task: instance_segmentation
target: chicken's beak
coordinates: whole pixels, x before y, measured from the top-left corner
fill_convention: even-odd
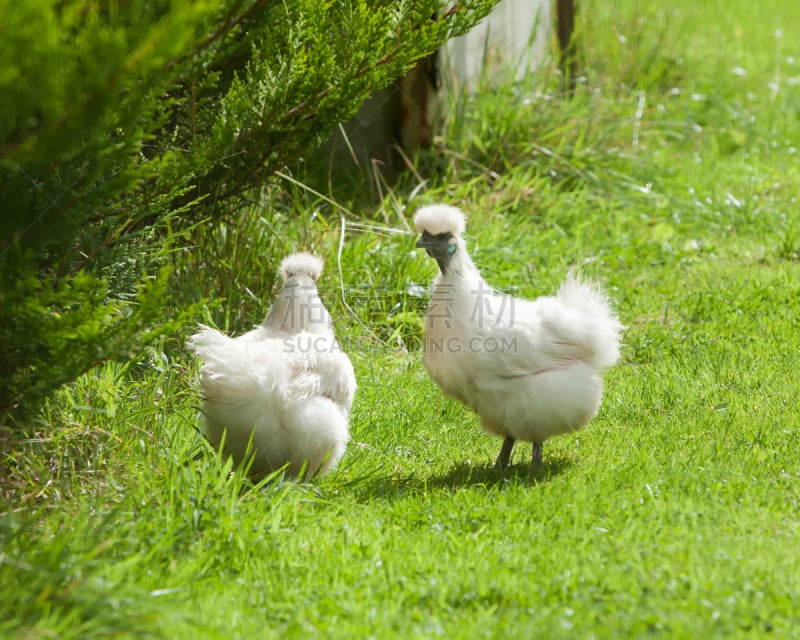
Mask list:
[[[435,259],[442,273],[446,273],[450,260],[456,249],[456,245],[450,242],[453,240],[452,234],[446,233],[433,235],[425,231],[417,242],[416,247],[425,249],[427,253],[431,258]]]
[[[423,233],[416,243],[416,248],[425,249],[426,253],[431,257],[435,257],[432,249],[436,243],[436,239],[432,236],[426,232]]]
[[[417,241],[416,246],[418,248],[424,249],[429,257],[436,259],[437,261],[441,259],[440,252],[441,254],[441,243],[437,241],[439,239],[424,233],[423,236]]]
[[[430,256],[435,258],[440,257],[444,257],[446,254],[448,242],[447,238],[440,236],[435,236],[425,231],[422,234],[415,246],[419,248],[425,249]]]

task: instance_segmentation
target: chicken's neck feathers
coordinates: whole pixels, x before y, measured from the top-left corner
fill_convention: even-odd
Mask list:
[[[440,294],[446,293],[450,290],[461,295],[469,295],[473,290],[488,287],[468,253],[462,239],[457,238],[457,250],[448,263],[445,270],[439,273],[434,281],[434,291]]]
[[[324,305],[319,297],[316,286],[310,278],[298,278],[287,283],[272,306],[262,325],[269,333],[282,334],[297,334],[303,332],[327,336],[332,334],[332,320]]]
[[[445,272],[438,275],[434,282],[431,303],[437,305],[440,313],[452,318],[463,330],[468,328],[479,333],[487,333],[513,324],[513,309],[515,300],[509,296],[497,293],[484,279],[467,252],[463,242],[459,237],[459,249],[452,258]]]

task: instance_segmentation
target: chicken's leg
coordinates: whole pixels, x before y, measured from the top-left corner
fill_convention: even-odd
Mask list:
[[[532,442],[532,460],[531,465],[534,469],[542,465],[542,443],[538,442]]]
[[[515,438],[511,436],[506,436],[504,440],[499,454],[495,463],[495,468],[504,468],[508,466],[513,447],[515,443]]]

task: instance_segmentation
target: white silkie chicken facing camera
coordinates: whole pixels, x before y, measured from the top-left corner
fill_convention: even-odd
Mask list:
[[[245,462],[249,450],[252,460],[249,473],[257,478],[287,465],[287,476],[323,474],[335,468],[343,455],[349,438],[349,413],[357,385],[352,364],[335,339],[330,316],[319,297],[316,284],[322,270],[322,260],[304,252],[285,257],[279,268],[285,285],[262,325],[233,339],[212,328],[204,327],[190,339],[190,346],[204,361],[200,371],[202,398],[202,431],[216,447],[224,442],[224,450],[238,464]]]
[[[527,300],[495,293],[483,279],[468,254],[462,237],[466,224],[465,216],[456,206],[434,205],[421,208],[413,220],[421,236],[416,246],[424,249],[440,266],[426,315],[424,363],[430,375],[445,394],[459,400],[477,413],[485,429],[505,438],[495,466],[507,466],[516,439],[533,443],[532,466],[540,466],[544,439],[581,428],[598,413],[603,387],[599,372],[615,363],[619,358],[621,325],[603,292],[592,283],[584,282],[570,272],[556,295]]]

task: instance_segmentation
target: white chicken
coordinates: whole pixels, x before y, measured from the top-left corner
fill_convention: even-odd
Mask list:
[[[619,357],[621,325],[602,290],[570,273],[554,297],[541,297],[531,301],[495,293],[482,278],[468,254],[462,237],[466,224],[465,216],[456,206],[434,205],[421,208],[413,219],[421,236],[416,246],[425,250],[440,266],[425,319],[425,339],[424,362],[429,374],[446,395],[458,399],[477,413],[485,429],[505,438],[495,466],[507,467],[516,439],[533,443],[532,467],[541,465],[542,443],[549,437],[579,429],[597,414],[602,394],[601,370],[615,363]]]
[[[240,465],[251,457],[250,475],[259,477],[288,465],[285,472],[290,477],[321,475],[335,468],[344,454],[349,437],[349,413],[357,386],[352,365],[348,357],[340,348],[333,333],[331,317],[319,297],[316,284],[322,270],[322,260],[304,252],[285,257],[280,268],[285,285],[262,325],[236,338],[231,338],[212,328],[204,327],[190,339],[190,347],[205,361],[201,367],[202,415],[201,420],[203,433],[216,447],[223,443],[224,451]]]

